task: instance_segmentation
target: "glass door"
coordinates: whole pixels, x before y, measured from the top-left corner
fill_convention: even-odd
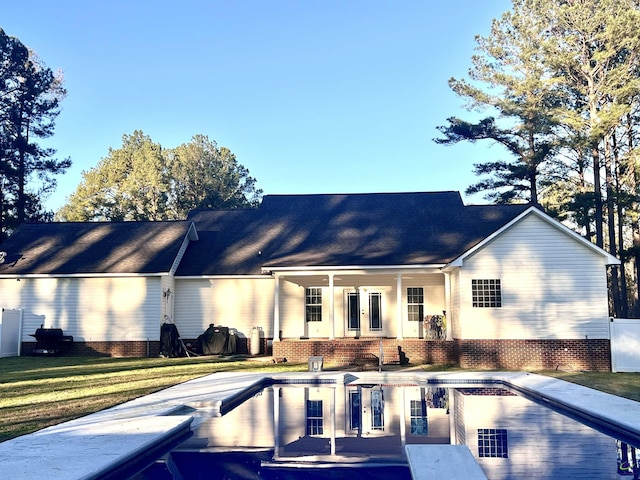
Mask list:
[[[368,336],[374,336],[382,334],[383,328],[383,320],[382,316],[383,306],[383,296],[381,291],[362,290],[346,291],[345,303],[347,330],[357,336],[363,335]]]

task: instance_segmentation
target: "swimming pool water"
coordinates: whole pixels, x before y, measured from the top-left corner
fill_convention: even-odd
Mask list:
[[[466,444],[489,479],[545,478],[552,479],[617,478],[622,446],[611,432],[591,426],[522,396],[499,385],[433,385],[335,384],[327,385],[277,384],[264,389],[221,417],[203,407],[195,411],[192,435],[142,472],[131,477],[136,480],[173,478],[196,479],[338,479],[411,478],[403,447],[410,444]],[[633,445],[628,450],[631,464],[638,445],[634,439],[624,438]]]

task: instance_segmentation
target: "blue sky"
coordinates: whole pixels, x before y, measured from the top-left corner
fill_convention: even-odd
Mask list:
[[[499,147],[488,144],[441,146],[431,141],[448,116],[471,117],[463,108],[465,102],[451,93],[446,81],[451,77],[464,77],[471,64],[476,34],[487,35],[493,20],[510,8],[509,0],[405,0],[209,0],[156,1],[128,0],[0,0],[0,27],[36,51],[49,68],[63,70],[68,94],[57,122],[56,133],[47,143],[58,150],[58,157],[71,157],[74,166],[59,181],[58,189],[45,204],[55,211],[80,184],[82,171],[92,169],[111,147],[120,148],[123,135],[139,129],[167,149],[189,141],[194,134],[203,134],[229,148],[256,179],[264,194],[394,192],[461,190],[478,180],[472,173],[473,163],[507,157]],[[480,196],[464,199],[468,203],[485,203]]]

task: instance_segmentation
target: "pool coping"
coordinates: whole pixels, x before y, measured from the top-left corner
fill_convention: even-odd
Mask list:
[[[105,410],[0,443],[0,461],[3,471],[11,472],[14,480],[54,477],[59,480],[107,479],[114,468],[155,446],[173,441],[188,433],[195,416],[184,412],[189,409],[211,409],[213,414],[222,414],[266,386],[273,383],[411,383],[437,383],[456,385],[487,383],[500,383],[536,400],[585,418],[601,418],[612,428],[636,436],[640,436],[640,403],[554,378],[523,372],[428,372],[412,370],[383,372],[298,372],[276,373],[220,372],[195,379]]]

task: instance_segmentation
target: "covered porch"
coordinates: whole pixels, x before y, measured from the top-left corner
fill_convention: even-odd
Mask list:
[[[452,340],[451,331],[446,314],[451,301],[449,274],[442,271],[440,265],[429,266],[405,267],[295,268],[269,269],[268,273],[274,277],[273,355],[293,361],[305,361],[310,356],[320,355],[329,357],[335,364],[348,365],[357,357],[365,355],[383,356],[387,363],[399,361],[399,348],[408,356],[445,361],[450,355],[450,348],[443,345],[437,347],[431,343]]]

